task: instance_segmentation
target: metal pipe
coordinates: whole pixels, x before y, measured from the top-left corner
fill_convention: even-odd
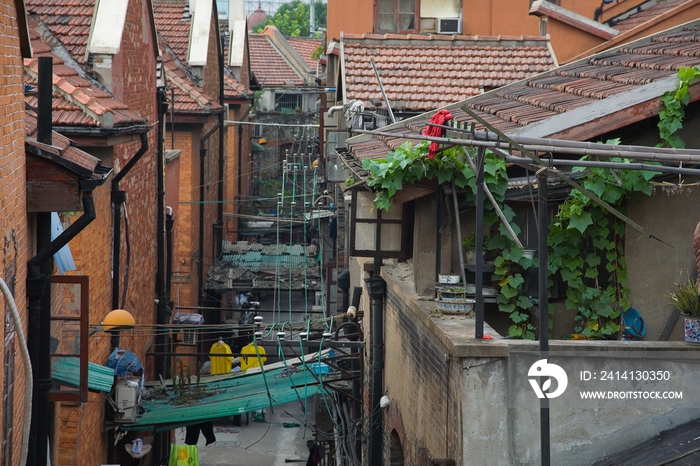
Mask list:
[[[204,138],[202,138],[200,150],[200,161],[199,168],[200,172],[199,181],[199,198],[200,202],[199,209],[198,261],[198,304],[202,307],[204,304],[204,227],[205,208],[204,199],[205,191],[204,187],[205,181],[205,164],[207,149],[203,147],[204,145]]]
[[[365,280],[367,284],[371,300],[371,321],[372,365],[371,408],[370,460],[367,464],[378,465],[382,464],[382,441],[383,433],[381,428],[382,418],[382,411],[380,407],[380,401],[383,391],[384,347],[384,317],[383,313],[386,282],[377,274]]]
[[[461,228],[458,203],[458,199],[454,179],[452,179],[451,184],[452,198],[453,202],[453,206],[455,217],[455,222],[457,233],[457,242],[461,250],[462,239]],[[460,276],[464,287],[467,285],[464,259],[464,254],[462,254],[460,249],[459,259],[460,267]],[[437,251],[438,256],[440,253],[440,248]]]
[[[52,145],[52,91],[53,61],[52,57],[38,57],[38,97],[38,113],[39,117],[37,120],[37,141],[44,144]]]
[[[51,222],[50,213],[37,213],[37,247],[39,251],[28,263],[27,292],[29,313],[28,322],[28,330],[30,338],[30,353],[33,357],[32,371],[35,382],[34,397],[35,401],[32,405],[32,425],[30,429],[30,443],[27,464],[42,466],[46,466],[49,431],[49,424],[42,415],[50,411],[49,393],[52,387],[50,342],[51,334],[51,294],[49,284],[49,278],[52,271],[52,257],[56,253],[90,224],[96,217],[94,202],[91,191],[83,194],[83,215],[54,240],[51,240]]]
[[[483,338],[484,324],[484,304],[482,288],[483,286],[483,238],[484,220],[483,216],[484,210],[484,193],[485,187],[484,178],[485,148],[479,148],[477,152],[476,179],[476,201],[475,205],[476,215],[475,226],[476,230],[475,234],[476,250],[475,279],[475,338],[479,339]]]
[[[682,151],[678,149],[649,148],[642,146],[608,146],[613,149],[602,149],[606,144],[591,144],[592,148],[569,147],[568,145],[560,144],[558,140],[552,140],[552,145],[545,145],[521,144],[524,148],[530,151],[560,153],[583,156],[588,155],[604,157],[617,157],[641,160],[665,162],[669,163],[684,162],[700,163],[700,150],[686,149]],[[508,149],[508,144],[502,142],[455,138],[423,136],[417,133],[403,133],[379,131],[353,130],[354,133],[388,137],[400,139],[408,139],[435,142],[452,145]]]
[[[618,169],[623,169],[646,170],[674,174],[700,175],[700,169],[685,168],[643,164],[644,163],[622,163],[578,160],[552,159],[552,165],[557,166],[595,167],[599,168]],[[537,169],[541,168],[533,163],[532,159],[521,157],[509,156],[504,158],[506,162],[517,164],[529,165]]]
[[[215,258],[221,254],[223,245],[223,211],[224,189],[225,146],[224,128],[225,114],[223,112],[219,114],[219,158],[218,162],[219,174],[217,195],[218,193],[217,220],[214,229],[217,233],[215,249]],[[218,44],[219,55],[218,53],[219,65],[219,102],[223,108],[226,106],[224,96],[224,59],[223,46],[220,40]]]
[[[392,123],[397,123],[395,118],[388,99],[383,86],[382,82],[375,64],[373,58],[370,58],[370,61],[380,88],[381,93],[389,114],[390,119]]]
[[[539,210],[538,215],[539,233],[538,237],[539,281],[538,286],[539,324],[540,359],[548,359],[548,329],[548,264],[547,233],[549,229],[549,215],[547,205],[547,174],[545,169],[538,174],[539,181],[538,186],[538,204]],[[546,396],[540,399],[540,423],[541,445],[541,466],[550,466],[550,433],[549,400]]]

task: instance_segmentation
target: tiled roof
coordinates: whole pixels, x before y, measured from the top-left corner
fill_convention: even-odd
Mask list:
[[[249,34],[250,63],[251,70],[257,82],[264,88],[277,87],[297,87],[304,86],[304,81],[292,68],[289,64],[274,46],[268,36],[257,34]]]
[[[153,6],[156,26],[158,33],[163,36],[178,58],[183,62],[187,61],[191,20],[191,16],[185,17],[185,7],[188,2],[175,3],[154,1]]]
[[[224,93],[225,97],[234,98],[248,98],[252,93],[248,90],[240,83],[233,77],[228,75],[229,74],[224,74]]]
[[[636,13],[630,15],[624,19],[618,20],[613,19],[613,20],[607,22],[607,24],[621,32],[625,32],[635,28],[683,4],[689,3],[689,0],[672,0],[664,1],[662,0],[651,6],[647,7]]]
[[[423,111],[446,105],[480,93],[485,89],[499,87],[554,68],[554,61],[546,40],[541,37],[520,37],[502,36],[494,37],[395,35],[344,35],[342,43],[347,100],[354,99],[366,102],[366,107],[374,107],[367,102],[373,98],[381,98],[381,92],[369,59],[374,59],[389,101],[400,102],[405,109],[413,111]]]
[[[163,61],[163,67],[168,84],[172,85],[174,96],[174,108],[175,112],[186,113],[208,114],[223,108],[216,100],[204,92],[203,89],[196,85],[186,72],[182,63],[173,56],[172,50],[168,48],[168,44],[161,37],[160,46],[162,51]]]
[[[316,70],[319,60],[314,60],[311,56],[314,51],[321,45],[323,44],[323,41],[309,38],[293,37],[286,37],[286,39],[293,48],[297,51],[312,70]]]
[[[63,60],[51,53],[51,48],[40,39],[36,31],[31,27],[30,36],[34,58],[24,59],[25,73],[25,83],[35,85],[38,74],[38,57],[49,56],[53,58],[53,85],[58,88],[53,94],[53,124],[57,126],[81,126],[109,128],[145,124],[147,120],[129,109],[127,105],[115,99],[107,92],[100,89],[90,81],[79,76],[77,72],[66,65]],[[38,104],[36,96],[27,96],[25,100],[31,106],[35,108]],[[34,24],[33,19],[29,24]]]
[[[61,40],[71,54],[79,63],[84,64],[88,39],[96,0],[24,0],[29,14],[36,14],[40,16],[45,24],[49,27],[55,36]]]
[[[670,30],[556,69],[547,73],[447,106],[458,122],[470,123],[472,119],[461,109],[464,105],[504,133],[528,135],[535,137],[564,137],[585,140],[644,119],[658,111],[660,97],[665,91],[675,89],[677,82],[676,73],[680,67],[697,65],[700,61],[700,21]],[[389,151],[405,141],[401,138],[376,137],[370,138],[360,136],[348,140],[348,147],[355,158],[384,157]],[[385,131],[407,134],[423,132],[433,111],[381,129]],[[638,105],[645,105],[644,111],[624,113],[624,117],[611,120],[611,116]]]
[[[90,177],[101,163],[99,159],[71,145],[70,139],[56,132],[52,132],[52,146],[47,146],[37,142],[37,117],[35,113],[31,112],[25,112],[25,128],[27,140],[26,143],[37,148],[42,149],[42,153],[52,155],[51,159],[70,169],[74,172],[85,177]]]

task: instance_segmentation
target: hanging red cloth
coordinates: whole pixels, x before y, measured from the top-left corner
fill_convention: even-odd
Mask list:
[[[447,110],[439,110],[431,117],[430,122],[431,123],[439,125],[445,125],[445,122],[453,119],[453,115]],[[431,125],[429,124],[424,131],[423,135],[434,137],[443,137],[445,129],[440,127]],[[433,160],[438,149],[438,142],[431,142],[429,149],[428,158]]]

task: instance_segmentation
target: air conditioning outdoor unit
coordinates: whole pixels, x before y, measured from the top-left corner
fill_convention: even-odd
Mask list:
[[[438,21],[438,34],[456,34],[461,33],[461,26],[459,18],[439,18]]]
[[[135,422],[138,416],[138,406],[140,402],[140,390],[138,382],[131,380],[122,380],[117,383],[115,390],[115,403],[117,412],[115,418],[115,422],[126,423]]]

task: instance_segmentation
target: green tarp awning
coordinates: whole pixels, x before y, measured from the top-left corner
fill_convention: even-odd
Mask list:
[[[72,386],[79,386],[79,378],[80,362],[78,358],[70,357],[63,357],[54,359],[52,370],[52,378]],[[114,369],[109,368],[92,362],[88,362],[88,389],[110,393],[114,380]]]
[[[311,372],[311,367],[299,366],[289,370],[283,367],[250,374],[242,373],[230,375],[201,378],[199,385],[194,384],[182,395],[174,393],[172,386],[167,386],[167,394],[158,399],[143,401],[142,406],[144,411],[136,423],[121,425],[123,430],[153,430],[157,432],[173,429],[178,427],[263,409],[272,405],[280,405],[303,399],[322,392],[323,388],[318,385],[318,381]],[[192,396],[197,392],[204,397]]]

